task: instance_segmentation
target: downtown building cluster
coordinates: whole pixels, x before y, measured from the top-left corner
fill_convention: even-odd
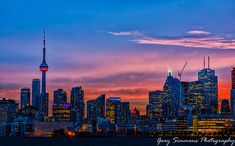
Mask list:
[[[122,101],[120,97],[110,97],[106,99],[105,94],[102,94],[95,99],[88,100],[85,107],[84,92],[82,86],[73,87],[70,91],[70,96],[62,89],[55,90],[53,94],[53,102],[51,107],[53,115],[49,116],[49,95],[46,89],[46,73],[49,67],[46,61],[45,32],[44,30],[43,45],[43,59],[39,68],[42,74],[42,79],[32,79],[32,94],[30,88],[26,87],[21,89],[20,100],[20,104],[13,100],[2,98],[0,100],[0,136],[77,136],[85,133],[89,135],[124,135],[147,136],[151,135],[164,136],[219,136],[223,135],[234,136],[235,122],[235,68],[231,71],[232,83],[230,102],[227,98],[221,101],[221,107],[219,107],[218,96],[218,79],[214,70],[210,68],[210,60],[208,56],[208,66],[206,67],[204,58],[204,67],[198,73],[198,80],[187,82],[181,81],[181,73],[179,79],[172,76],[172,71],[168,71],[168,74],[162,90],[157,90],[149,92],[149,102],[146,107],[146,115],[140,115],[138,108],[130,109],[130,103]]]

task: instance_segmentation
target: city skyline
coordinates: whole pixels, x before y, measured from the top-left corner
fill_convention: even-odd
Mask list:
[[[234,65],[235,46],[234,33],[234,11],[233,7],[235,3],[231,1],[219,2],[215,3],[211,2],[192,3],[190,4],[184,1],[177,2],[173,1],[167,3],[161,2],[150,2],[149,4],[135,3],[135,5],[129,0],[124,7],[120,2],[103,2],[99,5],[105,4],[110,7],[101,6],[105,9],[97,8],[90,10],[96,2],[93,5],[88,2],[80,2],[81,6],[92,6],[79,11],[70,5],[63,7],[49,9],[52,3],[47,3],[47,6],[43,5],[43,2],[38,5],[39,10],[45,6],[45,10],[42,14],[37,11],[28,17],[24,19],[25,12],[21,11],[18,18],[22,18],[18,26],[12,26],[10,18],[2,17],[7,20],[0,24],[2,29],[0,42],[1,52],[0,56],[1,60],[1,64],[0,78],[1,82],[0,89],[0,96],[18,100],[20,99],[20,89],[24,87],[31,87],[32,78],[40,78],[41,74],[38,70],[38,65],[41,61],[41,46],[42,30],[45,25],[47,32],[48,65],[50,63],[50,71],[48,72],[47,85],[51,102],[53,98],[53,91],[59,88],[63,88],[68,93],[73,86],[82,86],[85,91],[85,101],[96,98],[99,94],[106,94],[106,97],[115,96],[120,96],[123,100],[131,103],[132,108],[136,106],[143,113],[148,100],[148,92],[154,90],[161,90],[164,82],[167,76],[167,68],[172,68],[174,76],[178,77],[176,72],[180,71],[186,60],[188,64],[182,76],[182,81],[189,81],[197,79],[197,72],[203,68],[203,56],[211,56],[211,68],[215,70],[219,81],[219,99],[225,98],[229,99],[231,85],[230,76],[230,71]],[[18,7],[10,5],[5,2],[6,7],[1,10],[3,12],[10,8],[16,11],[23,8],[24,4],[19,4]],[[30,26],[23,25],[32,19],[39,19],[38,24],[32,22]],[[58,15],[51,16],[45,14],[54,10],[58,10]],[[211,14],[203,15],[204,11],[209,12],[213,7],[216,17]],[[162,11],[167,14],[163,22],[159,22]],[[181,6],[182,7],[177,14],[172,14],[168,8],[172,8],[172,12]],[[189,7],[198,8],[196,12],[191,11]],[[122,13],[126,14],[123,19],[118,18]],[[8,12],[3,16],[10,16],[14,13]],[[34,9],[35,5],[28,5],[30,9]],[[140,18],[145,18],[146,22],[139,21]],[[208,21],[202,22],[209,18],[213,23]],[[178,18],[185,15],[185,19]],[[57,6],[63,5],[60,1]],[[112,12],[106,15],[107,10]],[[151,20],[153,16],[157,20]],[[51,17],[54,20],[48,21]],[[209,3],[209,8],[205,7]],[[195,12],[200,15],[195,16]],[[61,18],[56,17],[61,14]],[[161,9],[156,11],[159,6]],[[141,14],[137,13],[141,10]]]

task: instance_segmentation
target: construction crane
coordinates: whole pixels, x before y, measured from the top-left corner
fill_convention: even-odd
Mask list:
[[[182,74],[187,64],[187,60],[183,67],[181,71],[179,73],[178,71],[179,80],[181,81]]]
[[[183,67],[181,71],[179,72],[178,73],[179,78],[180,82],[180,106],[182,106],[182,87],[181,80],[182,74],[187,64],[187,60]]]

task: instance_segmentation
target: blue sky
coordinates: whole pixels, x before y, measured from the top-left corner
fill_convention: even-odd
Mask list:
[[[217,70],[220,79],[220,96],[224,97],[229,95],[230,77],[229,71],[234,64],[235,46],[235,1],[231,0],[148,0],[144,1],[136,0],[118,0],[114,1],[102,0],[81,0],[73,1],[69,0],[65,1],[59,0],[24,0],[18,1],[16,0],[0,1],[0,16],[1,20],[0,27],[0,64],[1,68],[0,73],[0,96],[7,96],[18,99],[19,89],[24,86],[31,86],[31,82],[32,78],[40,78],[40,73],[38,67],[41,61],[42,34],[44,26],[46,27],[47,39],[47,55],[49,67],[48,78],[48,84],[50,92],[60,87],[69,90],[71,86],[82,85],[88,90],[86,99],[92,98],[100,93],[104,92],[110,95],[119,95],[128,100],[137,99],[139,105],[147,103],[147,93],[149,90],[160,89],[165,79],[166,72],[168,67],[172,68],[176,76],[177,71],[182,67],[185,61],[190,62],[185,72],[184,80],[196,80],[197,76],[197,72],[202,66],[202,60],[203,56],[211,55],[212,61],[212,67]],[[139,93],[135,95],[136,91],[142,91]],[[139,78],[144,79],[139,82]]]

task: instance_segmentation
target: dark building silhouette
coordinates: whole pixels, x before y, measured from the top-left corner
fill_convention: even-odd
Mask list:
[[[32,105],[38,110],[39,110],[40,102],[40,79],[33,79],[32,82]]]
[[[22,88],[21,91],[21,97],[20,102],[21,100],[20,108],[23,109],[28,105],[30,105],[30,89],[26,87],[24,88]]]
[[[19,104],[15,102],[17,101],[13,100],[12,100],[4,98],[0,98],[0,123],[4,122],[13,121],[16,117],[17,113],[19,109]]]
[[[235,66],[231,71],[231,84],[230,97],[231,111],[232,114],[235,115]]]
[[[87,103],[87,118],[90,120],[96,120],[98,118],[105,118],[105,95],[103,94],[99,96],[94,100],[88,100]]]
[[[131,111],[131,122],[132,124],[136,124],[140,119],[140,112],[136,107],[132,110]]]
[[[59,90],[55,90],[54,93],[54,101],[53,102],[54,104],[67,103],[67,92],[62,89],[57,89]]]
[[[223,114],[227,115],[231,114],[231,112],[229,104],[229,100],[227,99],[223,99],[221,103],[221,114]]]
[[[188,101],[190,100],[189,97],[188,93],[189,91],[189,87],[190,83],[188,82],[181,82],[182,91],[182,95],[183,99],[182,97],[182,103],[183,105],[187,105]]]
[[[163,88],[164,93],[163,98],[163,116],[177,116],[178,114],[178,110],[181,102],[179,96],[180,98],[180,90],[182,90],[181,83],[177,78],[172,77],[172,72],[168,72],[168,75]]]
[[[22,114],[22,116],[27,117],[33,118],[34,120],[36,112],[37,111],[35,106],[29,105],[25,106],[27,107],[23,107],[25,108],[21,110]]]
[[[72,118],[72,120],[76,123],[81,124],[84,119],[85,110],[84,95],[84,91],[81,86],[80,87],[76,87],[72,88],[71,93],[71,107],[73,111]]]
[[[130,120],[130,103],[128,102],[120,102],[116,104],[115,111],[115,123],[118,124],[127,124]]]
[[[87,118],[90,120],[95,120],[97,118],[96,115],[96,100],[88,100],[87,103]]]

